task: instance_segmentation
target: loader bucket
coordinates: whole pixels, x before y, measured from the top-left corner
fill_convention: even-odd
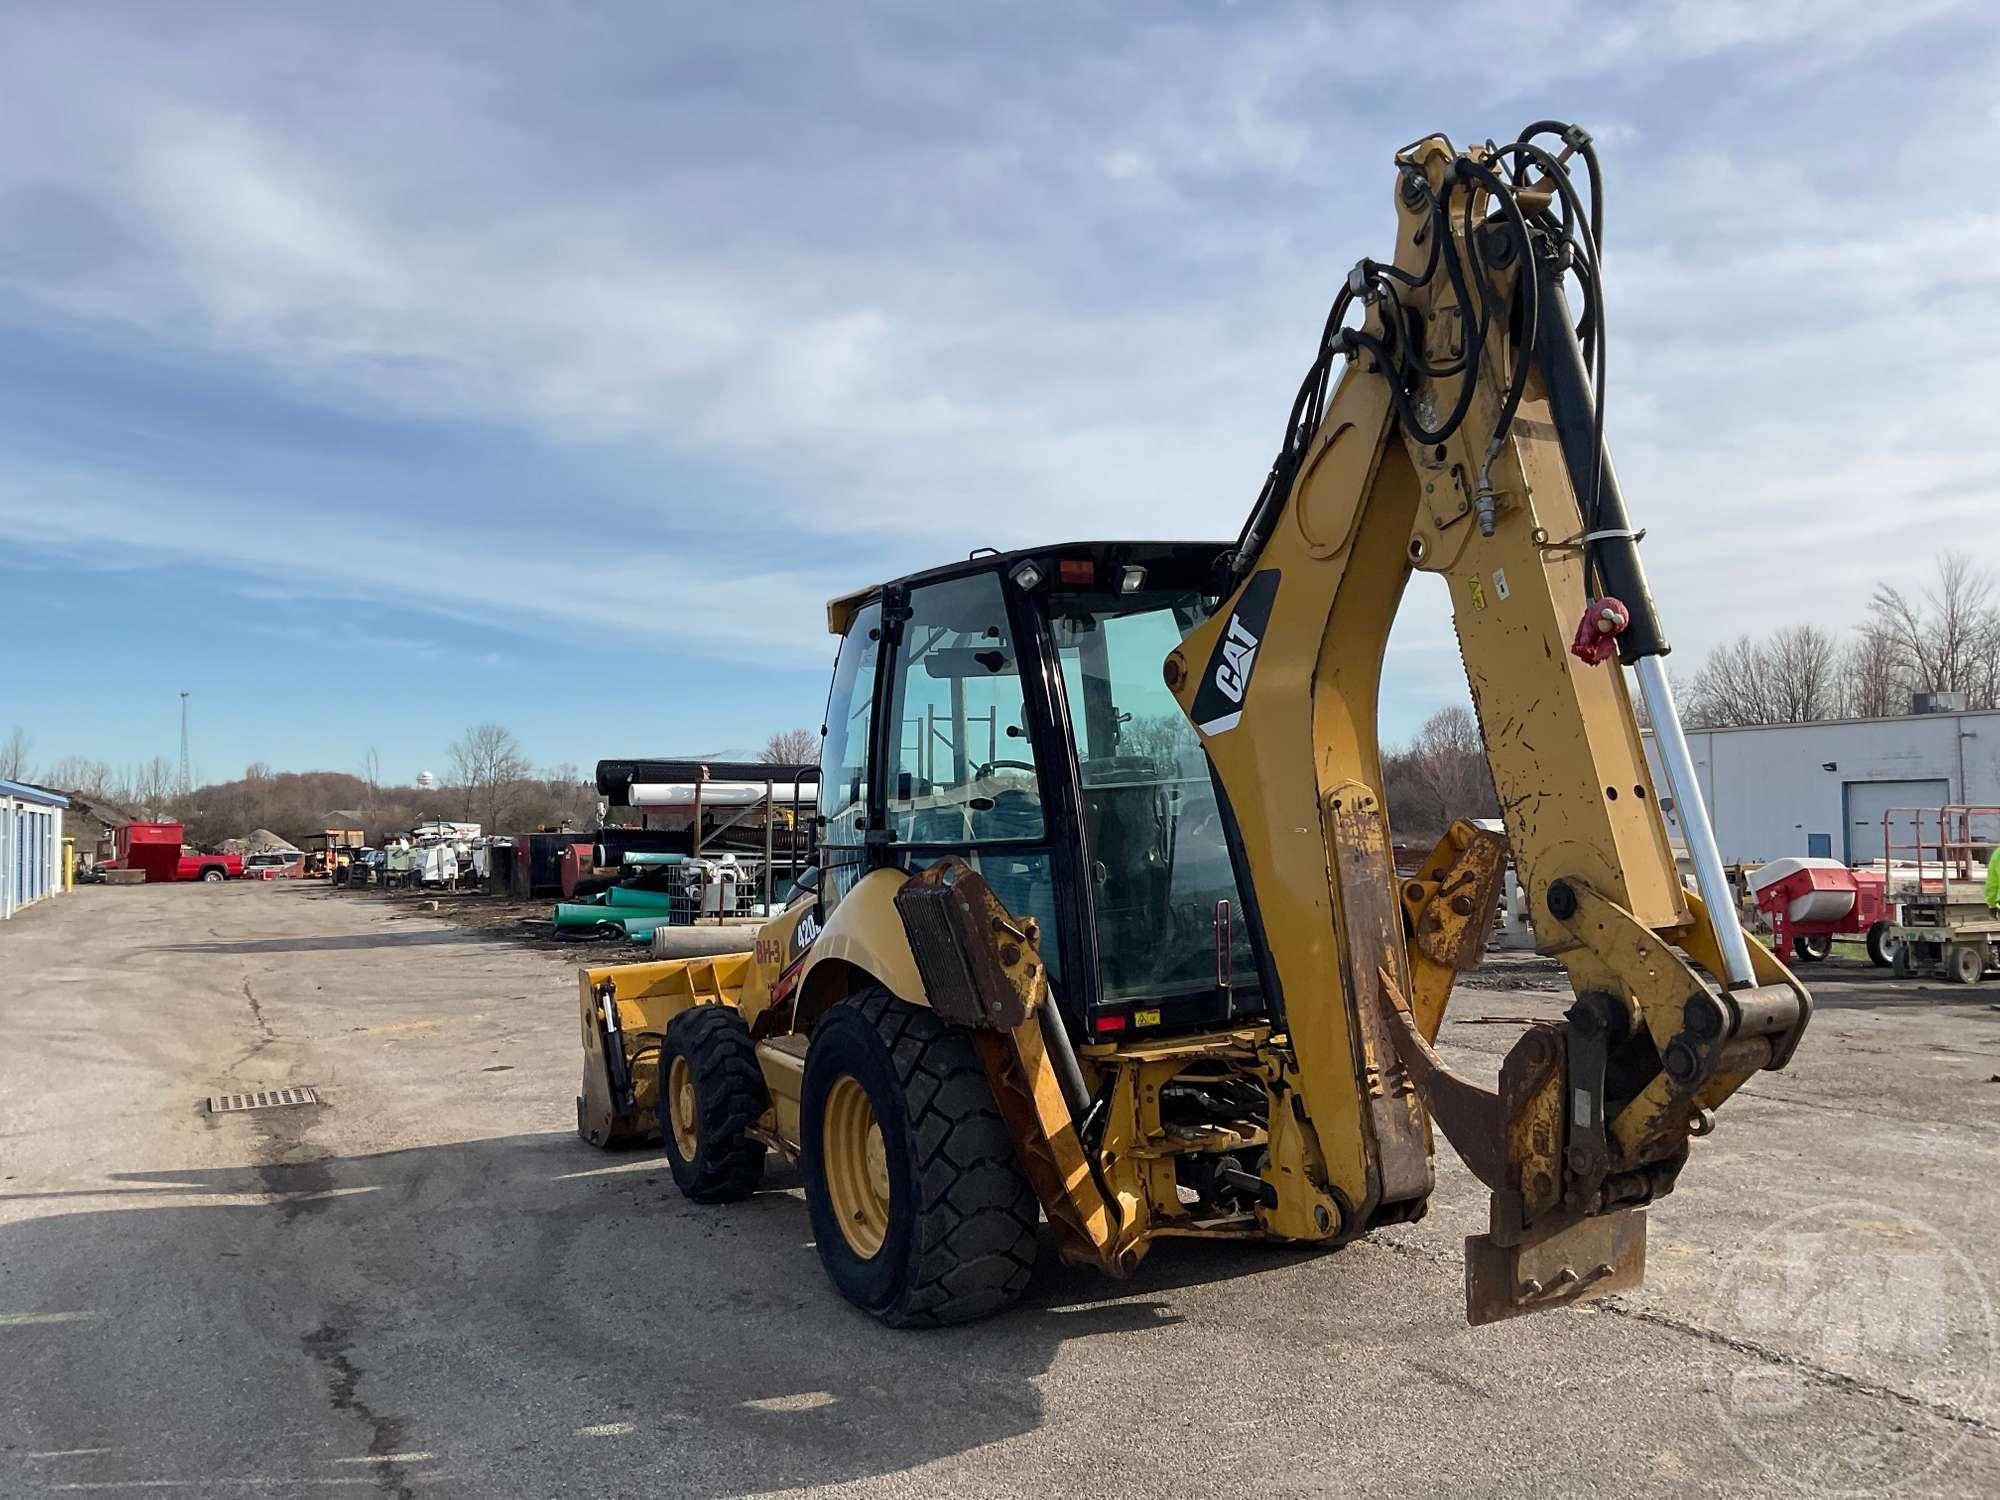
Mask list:
[[[667,1026],[678,1013],[700,1004],[736,1005],[752,966],[751,954],[742,953],[635,964],[588,967],[579,971],[579,1000],[584,1058],[576,1112],[579,1136],[602,1148],[658,1139],[658,1049]]]

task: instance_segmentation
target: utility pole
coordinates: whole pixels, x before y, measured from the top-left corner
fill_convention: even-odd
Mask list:
[[[179,780],[181,794],[186,795],[192,792],[188,715],[188,700],[190,695],[187,690],[182,690],[179,695],[181,700],[181,723],[179,757]]]

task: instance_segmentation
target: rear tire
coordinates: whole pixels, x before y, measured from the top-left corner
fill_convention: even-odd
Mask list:
[[[210,866],[202,871],[200,878],[204,883],[222,883],[226,878],[226,873],[222,868]]]
[[[665,1152],[675,1183],[685,1197],[697,1203],[730,1202],[750,1195],[761,1182],[767,1147],[746,1134],[768,1107],[768,1094],[747,1027],[734,1008],[706,1003],[682,1012],[670,1021],[660,1047],[657,1110]]]
[[[1038,1203],[1016,1160],[1013,1143],[967,1032],[872,986],[831,1009],[813,1030],[803,1078],[800,1162],[819,1255],[832,1282],[849,1301],[891,1327],[963,1323],[1001,1311],[1019,1298],[1030,1282],[1036,1255]]]
[[[1986,956],[1984,943],[1953,945],[1948,952],[1945,965],[1946,978],[1954,982],[1968,985],[1978,983],[1983,976]]]
[[[1901,944],[1890,933],[1890,925],[1887,921],[1874,924],[1869,928],[1866,938],[1867,953],[1871,963],[1879,967],[1893,967],[1897,950]]]
[[[1824,935],[1800,935],[1793,938],[1793,948],[1795,956],[1802,961],[1813,962],[1825,961],[1831,954],[1831,937]]]

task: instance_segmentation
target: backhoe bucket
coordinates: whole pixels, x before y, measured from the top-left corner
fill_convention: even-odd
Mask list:
[[[1423,1037],[1406,1003],[1384,971],[1382,982],[1393,1042],[1433,1120],[1490,1193],[1490,1231],[1465,1242],[1467,1321],[1476,1326],[1633,1287],[1644,1279],[1646,1217],[1639,1206],[1623,1206],[1619,1192],[1640,1205],[1670,1184],[1679,1161],[1637,1183],[1608,1181],[1601,1085],[1573,1089],[1569,1062],[1571,1022],[1535,1024],[1503,1062],[1498,1092],[1481,1088],[1455,1073]]]

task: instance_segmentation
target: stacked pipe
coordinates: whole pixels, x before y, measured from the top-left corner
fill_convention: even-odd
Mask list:
[[[553,921],[558,930],[578,931],[586,930],[621,936],[635,942],[650,942],[657,926],[674,924],[677,911],[692,914],[691,898],[682,890],[663,886],[658,883],[687,858],[682,854],[651,851],[626,851],[622,856],[620,882],[584,899],[557,903]]]

